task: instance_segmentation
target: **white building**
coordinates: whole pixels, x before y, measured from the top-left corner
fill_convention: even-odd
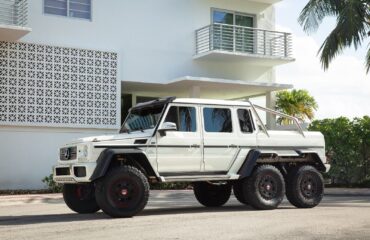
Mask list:
[[[43,188],[42,178],[51,173],[51,168],[58,156],[58,146],[71,139],[85,136],[116,132],[127,110],[135,103],[158,97],[167,96],[233,99],[266,96],[268,107],[273,104],[272,92],[293,87],[275,82],[275,66],[293,61],[291,53],[291,33],[275,32],[274,5],[278,0],[87,0],[0,0],[0,189],[33,188]]]

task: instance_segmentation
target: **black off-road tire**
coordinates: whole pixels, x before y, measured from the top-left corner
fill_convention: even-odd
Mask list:
[[[288,173],[286,180],[286,195],[289,202],[293,205],[298,208],[312,208],[318,205],[321,201],[323,197],[324,193],[324,182],[323,178],[321,174],[317,169],[312,166],[305,165],[300,167],[294,168],[290,171]]]
[[[246,194],[244,194],[245,190],[243,188],[243,184],[242,180],[237,180],[233,185],[233,191],[234,195],[239,202],[243,204],[247,205],[249,204],[246,198]]]
[[[95,194],[97,202],[103,212],[112,217],[117,218],[122,218],[131,217],[137,214],[144,209],[148,201],[149,195],[149,185],[148,180],[142,172],[133,166],[121,166],[121,167],[110,170],[105,177],[96,183],[96,189]]]
[[[198,202],[207,207],[219,207],[223,205],[229,200],[231,193],[231,185],[228,184],[216,185],[206,182],[197,182],[193,184],[193,188],[195,196],[198,201]]]
[[[275,209],[279,206],[283,199],[285,194],[285,184],[283,176],[279,170],[275,167],[271,165],[261,165],[254,170],[251,176],[243,181],[243,185],[246,190],[244,193],[246,198],[251,206],[256,209],[263,210],[270,210]]]
[[[63,197],[66,204],[70,209],[78,213],[83,214],[94,213],[100,210],[100,208],[97,203],[95,199],[94,186],[93,184],[64,184],[63,187]]]

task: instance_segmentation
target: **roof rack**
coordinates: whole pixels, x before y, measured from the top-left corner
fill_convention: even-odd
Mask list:
[[[250,100],[247,100],[251,106],[251,107],[253,110],[253,111],[257,117],[257,119],[260,123],[260,124],[263,128],[263,130],[267,136],[270,136],[266,127],[263,123],[259,115],[256,110],[257,109],[259,109],[268,113],[272,113],[272,114],[286,118],[292,120],[296,126],[299,133],[304,137],[305,137],[304,131],[299,123],[298,118],[282,113],[278,111],[273,110],[268,108],[262,107],[258,105],[253,104]]]

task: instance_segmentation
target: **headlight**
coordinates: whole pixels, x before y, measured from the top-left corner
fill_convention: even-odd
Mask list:
[[[88,155],[88,146],[86,145],[82,145],[84,146],[79,146],[78,154],[78,158],[81,159],[86,159]]]

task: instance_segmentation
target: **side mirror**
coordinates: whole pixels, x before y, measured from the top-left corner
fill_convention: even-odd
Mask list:
[[[161,136],[165,136],[167,131],[177,131],[177,127],[176,123],[170,122],[165,122],[159,127],[158,132],[159,132]]]

